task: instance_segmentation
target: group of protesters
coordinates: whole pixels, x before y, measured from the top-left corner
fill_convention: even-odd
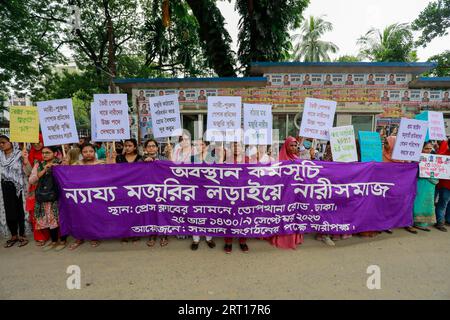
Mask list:
[[[0,218],[3,211],[10,236],[3,247],[10,248],[17,244],[22,247],[28,244],[25,224],[26,220],[30,223],[36,245],[42,247],[44,251],[69,249],[74,250],[85,242],[85,239],[77,239],[68,246],[66,234],[61,236],[57,198],[49,189],[53,180],[47,178],[51,175],[52,167],[56,165],[95,165],[119,163],[149,162],[163,160],[179,163],[226,163],[230,164],[247,163],[272,163],[276,159],[281,161],[302,159],[307,160],[333,161],[330,142],[323,146],[323,152],[318,152],[315,139],[296,137],[287,137],[276,156],[270,146],[245,146],[240,143],[232,143],[230,147],[224,147],[222,143],[211,145],[202,140],[191,141],[189,134],[183,134],[174,146],[168,142],[163,150],[155,139],[150,139],[140,147],[135,139],[128,139],[123,142],[109,143],[90,143],[89,138],[82,138],[79,143],[71,146],[67,145],[60,147],[44,146],[41,134],[39,143],[33,143],[29,147],[11,142],[8,136],[0,135],[0,167],[1,171]],[[417,178],[417,194],[414,204],[414,225],[405,228],[409,233],[418,234],[417,230],[430,232],[429,226],[434,226],[438,231],[447,232],[445,225],[450,225],[450,180],[440,180],[433,178]],[[267,240],[274,246],[285,249],[294,249],[303,242],[303,234],[273,236],[262,240]],[[424,143],[423,152],[450,156],[449,141],[431,142]],[[395,133],[387,137],[382,135],[384,162],[402,162],[391,159],[396,137]],[[316,234],[316,239],[334,247],[335,241],[351,238],[353,234],[336,235]],[[232,252],[232,238],[224,238],[224,249],[227,254]],[[239,246],[244,253],[249,251],[246,238],[238,238]],[[200,237],[192,234],[191,250],[198,250]],[[152,235],[145,243],[152,248],[157,242],[158,235]],[[159,241],[161,248],[169,244],[168,235],[161,235]],[[358,233],[362,237],[375,237],[380,231]],[[216,245],[212,237],[206,237],[207,246],[214,249]],[[121,239],[122,243],[141,241],[139,237]],[[100,241],[96,239],[89,239],[91,246],[96,247],[100,245]],[[384,230],[389,234],[393,230]],[[187,237],[177,236],[182,239]]]

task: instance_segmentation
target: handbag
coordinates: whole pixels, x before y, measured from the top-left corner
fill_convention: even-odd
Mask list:
[[[55,181],[51,172],[47,172],[44,176],[39,179],[38,187],[37,188],[35,194],[36,201],[40,203],[47,202],[53,202],[57,200],[58,198],[58,190]]]

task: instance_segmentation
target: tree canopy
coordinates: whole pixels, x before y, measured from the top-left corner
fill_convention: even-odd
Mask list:
[[[413,21],[412,25],[413,29],[423,31],[418,41],[418,44],[426,47],[429,42],[435,38],[447,35],[450,27],[450,0],[438,0],[428,4],[428,5],[420,14],[418,18]]]
[[[309,18],[305,20],[301,28],[301,33],[294,35],[293,40],[299,39],[299,41],[295,46],[293,55],[294,60],[298,61],[302,60],[306,62],[311,62],[330,61],[329,53],[336,53],[339,49],[334,43],[321,40],[321,38],[326,32],[330,31],[334,28],[331,23],[325,20],[323,16],[317,17],[310,16]]]
[[[361,47],[360,54],[371,61],[386,62],[406,62],[417,61],[417,56],[414,50],[414,43],[412,31],[410,25],[406,23],[398,23],[389,25],[382,30],[372,28],[363,36],[359,38],[357,42]]]

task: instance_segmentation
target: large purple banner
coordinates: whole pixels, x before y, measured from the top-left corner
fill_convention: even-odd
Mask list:
[[[58,166],[53,169],[60,188],[59,208],[62,233],[82,239],[98,239],[143,236],[153,234],[180,235],[207,235],[219,237],[265,237],[297,233],[318,233],[341,234],[383,230],[411,225],[413,204],[416,193],[417,164],[391,163],[338,163],[302,161],[298,160],[266,165],[206,165],[201,164],[181,165],[163,161],[145,163],[84,166]]]

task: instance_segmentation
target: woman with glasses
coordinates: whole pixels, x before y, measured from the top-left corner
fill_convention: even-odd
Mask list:
[[[39,193],[36,196],[35,210],[36,228],[39,230],[48,230],[51,238],[51,243],[42,249],[45,251],[49,251],[53,249],[57,251],[63,250],[66,246],[67,236],[59,236],[59,217],[58,204],[57,200],[41,202],[39,200]],[[57,157],[57,148],[53,147],[43,147],[42,152],[43,161],[36,163],[29,178],[29,183],[37,186],[37,192],[39,192],[39,187],[41,183],[45,183],[46,179],[52,175],[52,167],[61,163]]]
[[[28,184],[26,200],[26,210],[29,214],[30,221],[33,227],[34,240],[35,240],[37,246],[44,246],[50,237],[48,230],[40,230],[36,228],[36,221],[34,217],[35,203],[35,195],[36,185]],[[25,150],[22,151],[24,168],[25,173],[28,178],[31,174],[34,165],[38,162],[43,161],[42,151],[43,147],[43,138],[42,134],[39,134],[39,142],[31,145],[29,152]]]

